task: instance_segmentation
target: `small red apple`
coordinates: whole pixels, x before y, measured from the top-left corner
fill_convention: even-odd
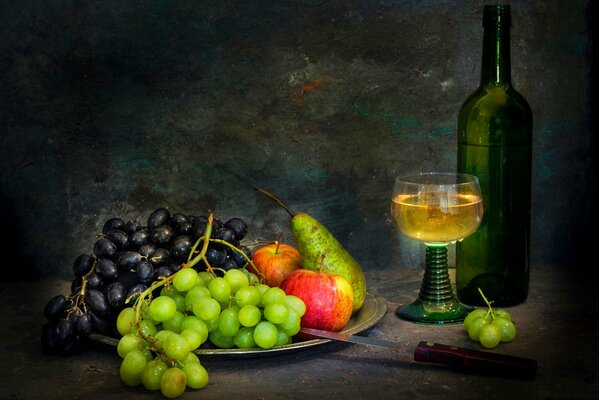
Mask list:
[[[296,269],[290,273],[280,286],[287,294],[296,296],[303,300],[306,306],[306,311],[301,320],[301,326],[339,332],[348,322],[352,314],[352,307],[354,295],[352,286],[349,281],[340,275],[304,269]]]
[[[279,286],[288,275],[294,270],[301,268],[302,263],[300,255],[297,249],[289,245],[276,242],[262,247],[254,251],[252,255],[252,262],[255,269],[250,264],[249,271],[254,273],[263,278],[264,283],[271,287]]]

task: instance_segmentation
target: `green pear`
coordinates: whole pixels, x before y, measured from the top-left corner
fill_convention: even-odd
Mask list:
[[[303,268],[316,271],[323,271],[340,275],[347,279],[351,283],[354,293],[353,312],[358,311],[363,305],[366,293],[366,286],[365,277],[360,265],[324,225],[308,214],[301,212],[293,213],[288,206],[275,196],[263,189],[256,188],[255,190],[269,197],[285,208],[291,216],[290,227],[295,244],[302,259]]]

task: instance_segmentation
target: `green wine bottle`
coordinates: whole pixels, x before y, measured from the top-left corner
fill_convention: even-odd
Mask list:
[[[529,287],[529,263],[532,133],[532,112],[526,100],[513,87],[511,81],[510,48],[510,30],[511,18],[509,5],[486,5],[483,11],[483,44],[480,86],[463,104],[458,117],[458,172],[473,174],[479,178],[483,199],[484,214],[478,230],[456,245],[456,290],[459,300],[466,304],[485,306],[479,291],[479,287],[494,306],[510,306],[525,302]]]

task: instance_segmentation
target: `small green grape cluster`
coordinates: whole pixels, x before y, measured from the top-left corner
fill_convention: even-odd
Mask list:
[[[290,343],[293,336],[299,332],[301,319],[307,308],[300,298],[286,294],[281,288],[264,285],[256,275],[244,269],[231,269],[219,277],[207,271],[198,272],[192,268],[183,268],[167,279],[168,283],[162,286],[158,296],[144,300],[144,293],[134,306],[123,309],[117,319],[117,330],[122,336],[118,342],[117,351],[122,358],[120,376],[123,383],[130,386],[142,385],[149,390],[160,390],[166,398],[175,398],[184,393],[186,388],[199,389],[208,385],[208,375],[194,351],[207,342],[219,348],[259,348],[266,349]]]
[[[508,310],[495,310],[479,288],[479,292],[483,298],[488,307],[487,309],[481,308],[471,311],[464,320],[464,327],[467,332],[470,339],[474,341],[478,341],[486,348],[494,348],[501,342],[511,342],[516,336],[516,327],[512,320]]]

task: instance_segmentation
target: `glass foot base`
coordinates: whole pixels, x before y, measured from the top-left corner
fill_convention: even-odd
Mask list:
[[[442,324],[461,323],[464,319],[474,308],[463,304],[455,300],[447,303],[439,304],[431,304],[423,302],[418,299],[412,303],[398,307],[396,311],[396,315],[401,318],[414,322],[426,324]]]

